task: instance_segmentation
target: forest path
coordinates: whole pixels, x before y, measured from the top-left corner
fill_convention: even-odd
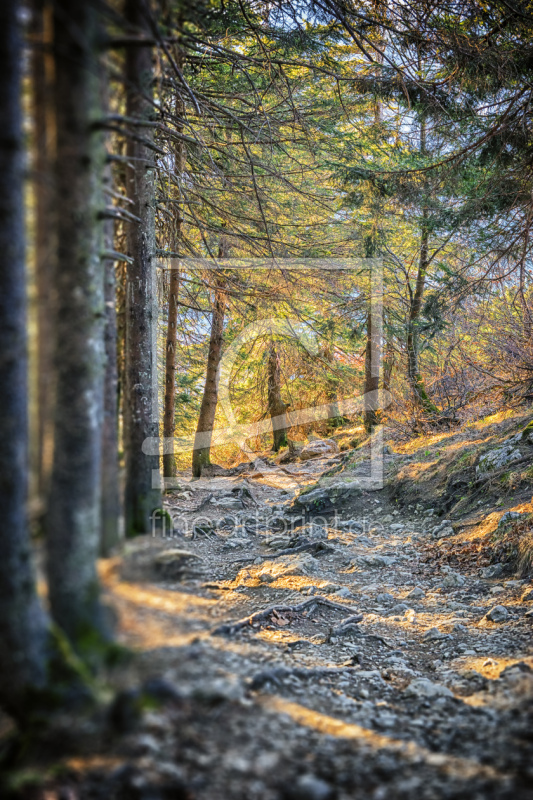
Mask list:
[[[189,482],[169,497],[168,506],[181,525],[197,523],[195,538],[142,538],[128,545],[124,558],[103,564],[105,582],[119,616],[123,642],[143,651],[136,666],[142,676],[163,675],[185,698],[182,707],[149,715],[138,744],[156,774],[161,764],[176,763],[193,797],[306,800],[362,798],[532,798],[533,648],[523,582],[481,580],[477,572],[459,572],[426,563],[430,518],[418,512],[401,512],[387,500],[387,491],[358,493],[335,511],[310,524],[287,512],[295,488],[311,483],[340,460],[336,458],[290,465],[282,471],[260,461],[244,475]],[[352,480],[367,467],[363,464],[328,481]],[[496,606],[504,606],[492,621],[486,615]],[[143,752],[142,736],[150,738]]]

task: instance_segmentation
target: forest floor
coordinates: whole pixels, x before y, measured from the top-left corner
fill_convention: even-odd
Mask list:
[[[121,641],[139,653],[129,667],[110,677],[121,693],[111,715],[116,734],[105,737],[95,751],[66,759],[47,784],[46,800],[85,798],[236,800],[313,800],[458,798],[462,799],[533,798],[533,585],[529,576],[517,577],[511,564],[490,565],[502,515],[511,508],[521,524],[532,510],[530,483],[518,480],[512,498],[497,483],[466,509],[452,510],[464,497],[449,497],[450,475],[460,473],[474,447],[501,446],[524,420],[512,419],[499,424],[420,439],[385,456],[385,487],[379,491],[359,490],[354,481],[368,472],[368,449],[279,466],[264,458],[227,476],[193,481],[183,476],[181,489],[167,493],[168,511],[180,517],[176,537],[142,537],[128,544],[122,556],[101,563],[101,575],[119,622]],[[308,513],[294,494],[307,487],[315,490]],[[525,444],[514,458],[523,466],[533,448]],[[132,713],[132,700],[141,698],[142,712]],[[142,696],[131,691],[131,685],[144,686]],[[421,486],[423,497],[409,494]]]

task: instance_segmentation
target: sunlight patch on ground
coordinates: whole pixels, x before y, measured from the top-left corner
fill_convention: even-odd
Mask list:
[[[398,740],[351,723],[347,723],[335,718],[307,708],[297,703],[275,696],[261,697],[259,701],[265,710],[286,715],[299,724],[313,729],[325,735],[354,741],[377,750],[384,749],[396,751],[409,760],[423,761],[428,765],[441,769],[448,774],[465,779],[482,776],[494,778],[500,774],[494,769],[469,759],[450,756],[440,753],[434,753],[412,741]]]

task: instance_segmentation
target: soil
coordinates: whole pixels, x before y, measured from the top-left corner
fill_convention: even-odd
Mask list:
[[[533,699],[532,586],[530,578],[484,577],[477,561],[446,556],[466,520],[455,520],[447,539],[435,540],[430,531],[443,520],[422,504],[399,507],[394,489],[355,490],[319,516],[302,518],[293,496],[329,472],[319,486],[352,481],[368,471],[367,459],[353,464],[342,454],[281,467],[266,459],[221,477],[192,480],[182,476],[182,489],[167,493],[167,508],[177,522],[174,534],[167,529],[129,543],[121,556],[101,563],[105,591],[117,615],[121,642],[139,653],[130,666],[109,677],[119,690],[98,746],[63,761],[38,789],[28,785],[21,795],[45,800],[85,798],[196,798],[200,800],[312,800],[456,798],[462,800],[533,797]],[[399,455],[385,456],[386,475],[397,475]]]

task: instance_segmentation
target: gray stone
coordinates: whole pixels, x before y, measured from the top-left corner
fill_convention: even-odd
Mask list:
[[[286,796],[291,800],[333,800],[335,793],[333,787],[313,774],[306,774],[299,777],[294,785],[290,789]]]
[[[511,443],[488,451],[481,456],[476,467],[476,474],[482,474],[496,470],[521,458],[521,452]]]
[[[524,516],[525,517],[526,512],[522,513],[514,511],[508,511],[503,514],[498,523],[498,528],[502,527],[511,521],[519,519]]]
[[[358,566],[363,567],[373,567],[377,568],[382,567],[389,566],[395,563],[396,559],[394,557],[377,555],[378,554],[369,554],[367,555],[363,555],[356,558],[354,563]]]
[[[191,567],[193,562],[198,562],[202,560],[199,556],[194,553],[182,549],[172,548],[174,549],[165,550],[157,554],[154,559],[154,568],[165,578],[178,578],[187,570]]]
[[[391,603],[395,601],[395,597],[392,594],[385,592],[381,593],[380,593],[376,596],[376,600],[380,603],[390,604]]]
[[[440,684],[434,683],[428,679],[424,678],[417,678],[410,683],[406,690],[407,695],[423,698],[452,697],[454,696],[452,691],[446,687]]]
[[[324,440],[319,440],[313,441],[303,447],[299,454],[300,460],[304,461],[319,457],[334,455],[339,452],[339,448],[336,442],[331,439],[326,439]]]
[[[504,571],[504,566],[501,564],[494,564],[480,570],[481,576],[488,579],[500,577]]]
[[[352,593],[350,591],[347,587],[342,587],[335,592],[336,596],[343,598],[349,598],[353,597]]]
[[[411,608],[406,604],[404,603],[400,603],[393,607],[393,613],[398,614],[402,614],[409,610]]]
[[[424,642],[438,640],[446,638],[446,634],[442,633],[437,627],[432,627],[425,632],[422,637]]]
[[[441,583],[444,588],[455,588],[462,587],[466,582],[464,577],[458,573],[455,572],[449,568],[444,568],[445,574],[443,579]]]
[[[508,620],[510,615],[506,607],[501,605],[495,605],[486,615],[486,619],[491,622],[498,623],[504,622]]]

